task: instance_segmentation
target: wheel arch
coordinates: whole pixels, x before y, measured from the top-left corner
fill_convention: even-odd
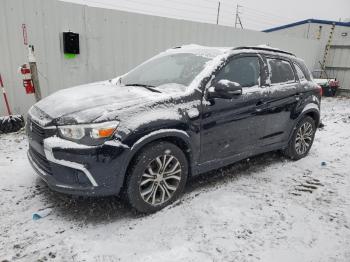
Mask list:
[[[313,110],[311,110],[302,115],[305,116],[310,116],[315,122],[316,129],[319,125],[320,121],[320,117],[319,113]]]
[[[139,152],[146,146],[154,142],[159,141],[167,141],[176,145],[182,150],[186,157],[188,162],[189,170],[189,176],[191,176],[193,169],[193,146],[190,140],[190,136],[186,132],[182,130],[170,129],[163,130],[159,130],[152,132],[136,141],[130,150],[130,153],[127,158],[125,166],[123,182],[123,188],[126,182],[126,178],[128,175],[128,171],[135,160]]]
[[[315,122],[315,124],[316,128],[317,128],[320,122],[320,112],[319,107],[315,104],[308,104],[303,110],[298,118],[298,122],[303,118],[306,116],[310,116]]]
[[[315,104],[310,104],[305,107],[296,119],[294,123],[294,125],[289,134],[288,141],[290,140],[293,134],[295,128],[302,119],[306,116],[310,116],[315,122],[315,124],[316,128],[317,128],[320,122],[320,112],[319,107]]]

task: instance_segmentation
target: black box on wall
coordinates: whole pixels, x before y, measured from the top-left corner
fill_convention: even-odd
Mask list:
[[[78,33],[68,32],[63,32],[63,43],[64,53],[67,54],[78,54],[80,53],[79,42],[79,35]]]

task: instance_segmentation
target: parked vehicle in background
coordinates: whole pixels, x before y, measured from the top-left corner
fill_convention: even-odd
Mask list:
[[[282,150],[289,157],[295,160],[305,157],[311,148],[320,118],[321,89],[313,81],[310,73],[303,61],[292,54],[265,46],[230,48],[215,48],[190,45],[171,49],[156,56],[122,76],[115,79],[62,90],[44,99],[32,107],[28,113],[27,128],[29,144],[28,159],[37,173],[52,189],[63,193],[94,196],[122,194],[135,210],[147,213],[159,210],[176,200],[183,192],[188,178],[235,162],[254,155],[275,150]]]
[[[312,73],[312,74],[314,78],[314,82],[321,86],[322,88],[322,92],[324,96],[332,97],[335,96],[339,87],[339,81],[335,78],[330,78],[327,73],[326,74],[324,70],[314,70]],[[325,76],[325,78],[323,78],[320,77]],[[323,71],[323,75],[322,73]]]

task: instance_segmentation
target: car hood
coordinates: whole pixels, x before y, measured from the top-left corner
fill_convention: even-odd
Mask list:
[[[110,81],[104,81],[65,89],[57,92],[47,97],[40,101],[30,110],[30,114],[35,117],[45,126],[51,123],[59,125],[66,124],[89,123],[94,122],[99,119],[104,115],[114,115],[114,119],[127,108],[144,106],[145,104],[158,102],[167,98],[175,93],[181,92],[180,89],[173,88],[171,92],[164,93],[158,93],[150,91],[141,87],[131,86],[118,86]]]

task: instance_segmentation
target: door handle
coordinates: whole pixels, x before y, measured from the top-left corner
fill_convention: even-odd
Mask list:
[[[262,100],[259,100],[256,104],[256,105],[255,111],[257,112],[261,112],[266,106],[267,104],[268,103]]]
[[[262,106],[267,104],[267,103],[261,100],[259,100],[256,104],[256,106]]]
[[[261,106],[259,107],[267,105],[267,102],[263,101],[264,100],[259,100],[258,103],[257,101],[255,105],[257,106]]]
[[[294,96],[297,102],[298,101],[299,101],[301,97],[301,94],[299,93],[295,94]]]

